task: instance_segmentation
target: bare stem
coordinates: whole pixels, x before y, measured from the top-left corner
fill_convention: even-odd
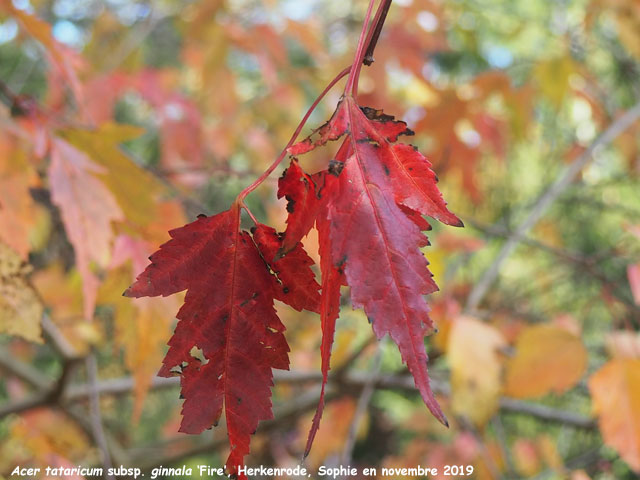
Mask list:
[[[256,180],[239,194],[236,201],[239,205],[247,211],[254,222],[257,223],[256,219],[251,213],[244,202],[245,197],[254,190],[273,172],[286,156],[288,150],[294,143],[311,115],[317,106],[327,93],[344,77],[352,70],[351,66],[341,71],[325,88],[309,108],[305,115],[294,132],[289,141],[280,154],[268,169]]]
[[[362,67],[362,64],[365,52],[368,48],[366,44],[367,35],[367,31],[374,5],[377,0],[370,0],[365,17],[359,39],[352,67],[345,89],[345,94],[350,93],[354,96],[357,94],[358,81],[359,73]]]
[[[335,85],[339,81],[348,74],[349,76],[345,89],[345,93],[350,92],[354,97],[357,93],[359,74],[363,64],[370,65],[373,61],[373,53],[390,7],[392,0],[382,0],[377,9],[373,22],[372,27],[368,29],[372,13],[376,0],[370,0],[357,47],[354,63],[340,72],[326,87],[310,107],[298,126],[287,144],[280,154],[268,169],[257,179],[240,193],[236,199],[236,203],[248,213],[254,223],[258,223],[255,217],[251,212],[244,201],[247,195],[257,188],[278,166],[286,156],[289,147],[293,145],[308,119],[319,103],[324,97]]]

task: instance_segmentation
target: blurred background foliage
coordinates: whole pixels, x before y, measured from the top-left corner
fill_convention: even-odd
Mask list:
[[[417,135],[410,140],[432,160],[448,205],[466,224],[464,231],[434,225],[425,253],[441,290],[429,299],[439,332],[428,340],[434,386],[452,425],[447,431],[431,417],[408,380],[396,349],[383,341],[377,347],[364,314],[343,304],[334,350],[330,400],[307,465],[376,467],[431,466],[458,465],[473,465],[477,479],[633,479],[640,473],[640,175],[640,4],[635,0],[573,0],[513,2],[506,0],[395,0],[371,65],[362,71],[359,102],[406,120]],[[142,467],[221,464],[227,453],[224,426],[194,437],[177,433],[181,411],[177,383],[155,379],[181,300],[175,298],[132,300],[120,296],[172,228],[223,209],[273,161],[318,93],[351,61],[367,2],[336,0],[247,0],[153,1],[1,0],[0,9],[0,330],[0,474],[8,477],[15,466],[126,465]],[[279,308],[291,347],[292,372],[277,373],[274,391],[275,420],[264,424],[253,441],[249,465],[291,466],[299,463],[318,394],[321,332],[317,316]],[[276,173],[247,200],[260,220],[284,230],[285,200],[276,201]],[[313,115],[303,134],[329,118],[341,92],[336,87]],[[300,158],[307,172],[319,171],[330,159],[318,152]],[[544,193],[573,167],[575,171],[545,206]],[[317,237],[312,234],[303,242],[317,261]],[[502,262],[497,255],[511,242],[515,248]],[[538,215],[531,228],[520,229],[530,215]]]

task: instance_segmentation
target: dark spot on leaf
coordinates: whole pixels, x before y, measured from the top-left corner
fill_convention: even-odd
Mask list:
[[[207,218],[207,215],[200,213],[202,214],[198,214],[197,217],[199,219]]]
[[[254,292],[251,298],[246,300],[239,305],[242,307],[249,303],[249,301],[253,300],[259,296],[259,292]]]
[[[359,144],[366,144],[364,143],[370,144],[375,147],[377,148],[380,147],[380,143],[375,140],[368,137],[364,138],[362,138],[357,140],[356,143]]]
[[[344,163],[340,161],[333,159],[329,162],[328,172],[333,175],[337,177],[339,176],[342,171],[344,167]]]
[[[241,404],[242,403],[242,399],[241,397],[237,397],[237,404]]]
[[[384,170],[386,175],[388,176],[390,175],[390,171],[388,167],[386,166],[388,165],[383,165]]]
[[[284,287],[283,289],[283,293],[288,294],[290,290],[289,289],[288,287]]]
[[[185,398],[183,394],[181,393],[180,392],[179,399],[184,400]]]
[[[295,201],[291,196],[287,195],[285,195],[285,198],[287,201],[288,202],[286,208],[287,212],[292,213],[294,212],[295,202]]]
[[[383,110],[379,110],[368,107],[360,107],[365,116],[370,120],[375,121],[382,122],[386,122],[393,121],[395,117],[383,113]]]

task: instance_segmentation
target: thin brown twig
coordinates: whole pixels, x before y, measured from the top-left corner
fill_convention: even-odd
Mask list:
[[[349,465],[351,462],[357,434],[367,411],[372,397],[375,391],[374,382],[380,371],[382,363],[382,353],[381,344],[379,344],[375,354],[371,370],[371,375],[369,379],[363,386],[359,396],[357,405],[349,429],[342,454],[341,465]]]
[[[97,365],[94,353],[88,355],[85,361],[89,386],[89,399],[90,421],[93,436],[101,455],[101,462],[106,472],[105,477],[108,480],[113,480],[114,476],[108,473],[113,464],[112,461],[102,421],[99,402],[99,394],[96,386],[98,382],[97,375]]]
[[[578,253],[555,247],[544,243],[524,235],[517,235],[512,231],[498,225],[486,225],[473,219],[465,218],[465,224],[470,226],[488,235],[509,238],[515,235],[521,243],[541,250],[557,257],[567,262],[579,266],[582,271],[601,283],[606,288],[620,301],[626,305],[630,310],[637,313],[640,312],[640,307],[629,298],[615,293],[616,287],[619,285],[614,281],[606,276],[597,266],[600,255],[590,257],[586,257]]]
[[[370,66],[374,61],[374,52],[381,32],[383,27],[392,2],[392,0],[384,0],[380,5],[373,22],[373,26],[368,35],[367,44],[367,48],[364,55],[363,62],[366,66]]]
[[[43,314],[41,325],[45,335],[50,341],[55,351],[64,359],[68,361],[78,359],[81,357],[75,348],[66,338],[47,314]]]

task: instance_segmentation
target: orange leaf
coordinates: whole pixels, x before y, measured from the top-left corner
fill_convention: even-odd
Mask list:
[[[615,359],[608,362],[589,379],[589,387],[592,397],[594,410],[599,419],[599,426],[605,443],[614,448],[636,473],[640,473],[640,359]]]
[[[576,384],[584,372],[587,361],[587,353],[579,337],[562,328],[552,325],[536,325],[523,330],[516,341],[516,356],[509,361],[507,365],[505,393],[516,398],[528,398],[541,396],[553,391],[557,393],[562,393]]]
[[[37,221],[38,210],[29,190],[33,185],[34,174],[27,163],[23,151],[20,147],[25,146],[16,144],[8,138],[1,138],[0,143],[0,238],[20,255],[21,259],[26,259],[31,248],[29,236]]]

